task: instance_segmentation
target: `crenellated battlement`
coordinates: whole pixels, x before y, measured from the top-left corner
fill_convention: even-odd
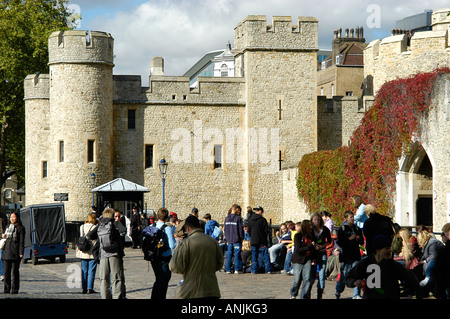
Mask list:
[[[24,81],[24,100],[35,99],[50,99],[50,78],[48,74],[40,74],[32,74],[27,76]]]
[[[442,27],[445,21],[439,19],[440,23],[433,24],[433,30],[429,31],[417,32],[409,39],[407,34],[396,34],[381,40],[379,39],[370,42],[364,51],[364,55],[365,75],[366,81],[373,81],[374,95],[385,82],[398,78],[406,77],[419,72],[428,72],[440,67],[450,65],[450,52],[449,29]]]
[[[48,41],[49,53],[49,64],[66,63],[103,63],[113,66],[113,60],[114,56],[113,49],[113,44],[114,40],[110,34],[105,32],[97,31],[70,30],[68,31],[56,31],[51,34]]]
[[[266,16],[260,15],[250,15],[238,24],[234,30],[235,37],[234,42],[236,50],[253,49],[300,49],[309,50],[318,48],[318,20],[313,17],[298,17],[296,26],[292,24],[292,18],[289,16],[274,16],[272,19],[272,24],[268,26]]]
[[[141,87],[141,80],[140,76],[123,75],[114,75],[113,79],[114,85],[114,103],[131,103],[154,104],[185,105],[197,105],[201,106],[220,105],[245,105],[243,89],[244,91],[245,79],[241,78],[215,77],[199,77],[197,87],[192,90],[189,86],[189,78],[181,76],[154,76],[150,77],[149,87]]]

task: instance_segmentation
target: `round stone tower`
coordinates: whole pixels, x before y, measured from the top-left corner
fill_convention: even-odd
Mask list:
[[[113,39],[109,33],[94,31],[71,30],[63,32],[58,31],[51,34],[48,41],[49,50],[50,94],[49,127],[49,161],[48,168],[49,190],[53,193],[68,193],[68,199],[66,203],[66,220],[83,220],[90,209],[92,202],[91,186],[89,180],[90,173],[94,173],[96,177],[95,186],[111,181],[113,173],[112,161],[113,117]]]

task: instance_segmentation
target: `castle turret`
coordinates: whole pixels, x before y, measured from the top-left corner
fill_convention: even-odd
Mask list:
[[[43,193],[48,193],[48,184],[47,171],[49,155],[48,149],[49,133],[49,110],[50,108],[49,93],[50,82],[48,74],[32,74],[27,76],[24,81],[25,119],[25,156],[26,160],[25,169],[25,177],[27,193],[27,203],[40,203],[40,199]]]
[[[317,20],[312,17],[299,17],[294,25],[290,16],[276,16],[272,18],[272,24],[268,26],[266,16],[249,16],[236,26],[234,44],[236,75],[245,77],[247,102],[245,113],[245,128],[247,135],[247,156],[248,160],[245,184],[246,200],[250,206],[261,205],[266,212],[266,218],[273,218],[281,213],[280,198],[284,198],[281,192],[282,174],[281,169],[296,167],[303,155],[317,150],[316,75],[318,43],[318,29]],[[263,185],[273,185],[272,189],[280,189],[280,194],[275,191],[269,194]]]
[[[113,144],[113,39],[110,34],[103,32],[75,31],[55,32],[51,34],[48,41],[49,51],[50,83],[49,134],[49,151],[48,167],[49,193],[69,193],[69,200],[66,204],[66,219],[71,220],[82,220],[90,210],[91,200],[91,186],[88,179],[91,173],[95,172],[97,185],[112,180]],[[27,185],[27,193],[33,192]]]

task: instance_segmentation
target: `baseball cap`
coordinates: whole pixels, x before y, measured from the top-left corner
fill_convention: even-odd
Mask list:
[[[261,206],[257,206],[252,209],[254,210],[260,211],[264,212],[263,208]]]

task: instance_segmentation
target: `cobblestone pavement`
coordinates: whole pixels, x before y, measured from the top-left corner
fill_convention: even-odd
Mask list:
[[[79,259],[75,257],[75,250],[70,248],[65,263],[52,262],[41,258],[36,266],[29,263],[20,265],[20,289],[17,295],[3,294],[3,289],[0,290],[0,299],[9,298],[19,299],[23,298],[30,299],[100,299],[100,293],[94,294],[82,294],[78,275],[81,271]],[[217,273],[222,299],[289,299],[289,291],[293,277],[281,273],[269,274],[230,274],[223,271]],[[133,249],[126,247],[125,252],[124,262],[127,299],[149,299],[154,281],[154,275],[150,263],[144,260],[142,252],[138,249]],[[167,299],[175,299],[177,283],[182,279],[181,275],[173,273],[167,295]],[[336,281],[326,281],[326,286],[323,297],[325,299],[334,299]],[[343,299],[352,297],[352,289],[346,288],[341,297]],[[94,287],[95,291],[99,291],[98,269]],[[312,298],[315,299],[316,287],[312,291]]]

